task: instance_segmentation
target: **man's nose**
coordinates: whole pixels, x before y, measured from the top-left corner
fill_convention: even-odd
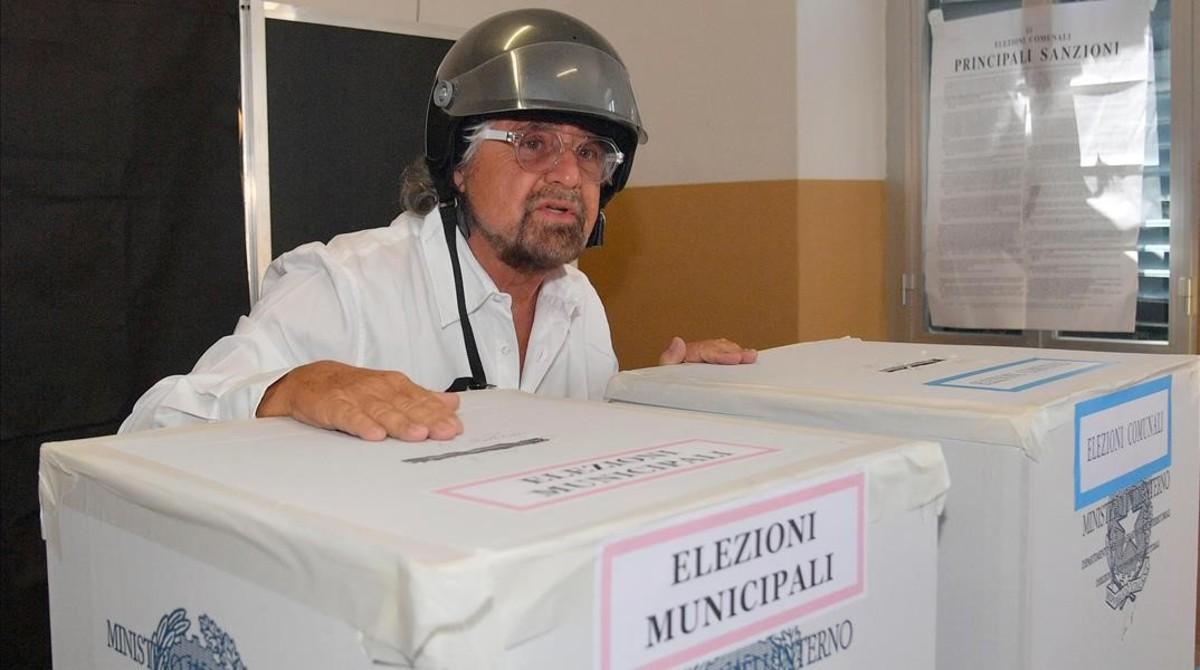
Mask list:
[[[581,182],[581,174],[577,156],[572,149],[564,147],[560,154],[554,166],[546,173],[545,177],[547,182],[563,184],[572,188]]]

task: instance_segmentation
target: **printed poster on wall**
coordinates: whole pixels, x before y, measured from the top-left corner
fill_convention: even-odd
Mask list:
[[[1089,2],[1037,6],[945,22],[939,9],[930,13],[932,44],[927,192],[924,235],[926,297],[935,327],[1133,332],[1135,326],[1138,280],[1137,234],[1145,219],[1142,188],[1144,166],[1157,164],[1157,137],[1149,15],[1154,0],[1097,0]]]

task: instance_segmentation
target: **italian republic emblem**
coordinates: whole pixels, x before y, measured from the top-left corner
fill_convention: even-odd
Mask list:
[[[1109,606],[1114,609],[1123,609],[1126,603],[1134,600],[1144,587],[1149,571],[1150,538],[1153,515],[1149,483],[1141,481],[1115,494],[1110,501],[1106,538],[1107,560],[1109,576],[1106,599]]]

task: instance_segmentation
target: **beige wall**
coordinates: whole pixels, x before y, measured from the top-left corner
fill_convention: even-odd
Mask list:
[[[771,181],[627,188],[609,207],[609,232],[605,246],[586,252],[580,263],[605,301],[619,362],[624,369],[652,365],[670,337],[701,338],[719,334],[759,349],[798,341],[852,335],[870,339],[886,339],[882,289],[885,189],[881,181],[821,181],[781,180]]]
[[[884,299],[885,177],[884,7],[880,0],[636,0],[521,2],[510,0],[429,0],[382,3],[377,0],[304,0],[298,4],[323,10],[375,16],[394,25],[398,21],[463,29],[494,13],[522,6],[550,7],[578,16],[604,34],[617,47],[631,74],[651,143],[639,148],[630,186],[610,204],[607,246],[587,252],[579,265],[591,276],[607,307],[618,355],[624,368],[650,365],[674,333],[690,338],[724,336],[761,348],[802,340],[851,335],[886,338]]]
[[[796,221],[799,213],[795,180],[630,188],[620,194],[609,208],[609,229],[605,246],[585,252],[579,266],[589,275],[606,305],[618,359],[623,369],[652,365],[673,334],[694,340],[719,334],[758,348],[794,342],[798,323],[798,278]]]

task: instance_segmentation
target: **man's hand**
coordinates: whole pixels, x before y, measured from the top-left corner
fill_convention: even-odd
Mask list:
[[[660,355],[659,364],[664,365],[698,362],[720,364],[741,364],[754,363],[757,358],[757,350],[747,349],[731,341],[724,338],[694,342],[685,342],[681,337],[674,337],[664,352]]]
[[[456,413],[460,401],[456,394],[433,392],[414,383],[404,374],[355,367],[332,361],[320,361],[295,368],[268,388],[255,413],[258,417],[288,416],[317,427],[339,430],[367,440],[378,441],[390,436],[404,441],[441,440],[452,439],[464,430]]]

